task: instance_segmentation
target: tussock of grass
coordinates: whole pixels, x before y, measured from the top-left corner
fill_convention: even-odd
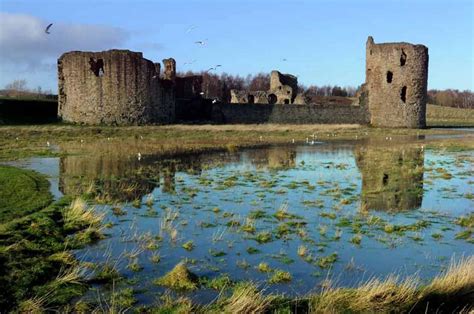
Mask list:
[[[70,206],[64,208],[63,213],[63,218],[66,229],[70,229],[74,230],[79,226],[98,226],[106,214],[98,214],[92,207],[88,207],[85,201],[81,198],[77,198],[72,202]]]
[[[198,285],[198,276],[189,271],[184,262],[181,262],[175,266],[171,271],[162,277],[154,281],[155,284],[165,286],[177,290],[192,290],[197,289]]]
[[[260,291],[257,288],[253,283],[245,282],[237,284],[233,291],[232,295],[223,302],[222,303],[222,311],[225,313],[262,313],[269,309],[272,302],[275,298],[274,296],[266,296]]]
[[[461,296],[469,293],[473,294],[474,284],[474,256],[469,256],[471,257],[461,259],[457,261],[453,259],[446,271],[434,278],[429,285],[426,286],[422,293],[422,297],[425,298],[436,295]]]

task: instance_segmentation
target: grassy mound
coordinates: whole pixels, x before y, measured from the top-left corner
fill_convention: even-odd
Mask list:
[[[0,166],[0,223],[12,220],[34,212],[47,206],[51,203],[53,198],[49,190],[49,183],[44,176],[35,172],[30,170],[26,170],[8,166]]]
[[[193,290],[198,287],[199,279],[196,275],[189,271],[185,264],[181,262],[174,267],[171,271],[162,277],[154,281],[155,284],[165,286],[177,290]]]

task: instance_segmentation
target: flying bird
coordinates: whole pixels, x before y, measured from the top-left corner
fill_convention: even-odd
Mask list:
[[[284,61],[284,62],[288,60],[285,58],[283,58],[282,61]]]
[[[45,32],[46,34],[50,34],[50,32],[49,31],[53,24],[54,23],[51,23],[46,27]]]
[[[195,60],[193,60],[189,62],[184,62],[184,64],[182,65],[192,64],[197,61]]]
[[[214,67],[217,68],[223,66],[219,64]]]
[[[206,41],[195,41],[195,44],[203,45],[202,46],[206,44]]]
[[[188,33],[195,29],[197,26],[193,25],[187,29],[186,33]]]

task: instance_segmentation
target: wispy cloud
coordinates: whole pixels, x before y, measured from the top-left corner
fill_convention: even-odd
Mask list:
[[[0,67],[5,68],[18,67],[34,71],[44,71],[51,68],[51,67],[62,53],[73,50],[90,50],[95,51],[122,47],[129,36],[127,32],[122,29],[115,27],[100,25],[76,24],[48,21],[29,15],[0,12]],[[44,31],[46,27],[50,22],[54,23],[50,30],[50,34],[46,34]]]

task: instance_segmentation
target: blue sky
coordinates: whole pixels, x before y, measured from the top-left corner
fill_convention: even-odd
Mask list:
[[[337,0],[318,1],[216,0],[117,1],[91,0],[0,0],[0,88],[15,79],[26,79],[31,87],[41,86],[56,92],[56,59],[67,50],[102,50],[112,48],[124,48],[143,52],[145,57],[154,61],[160,61],[164,58],[173,57],[177,60],[178,71],[203,70],[221,63],[220,71],[244,76],[250,73],[268,72],[274,69],[297,75],[301,84],[356,86],[365,81],[365,43],[368,35],[372,35],[376,43],[403,41],[428,45],[430,57],[428,88],[474,89],[473,1],[469,0],[397,0],[382,1],[378,0],[347,1]],[[49,23],[54,23],[50,35],[44,34],[42,30]],[[199,46],[193,42],[204,39],[207,45]]]

